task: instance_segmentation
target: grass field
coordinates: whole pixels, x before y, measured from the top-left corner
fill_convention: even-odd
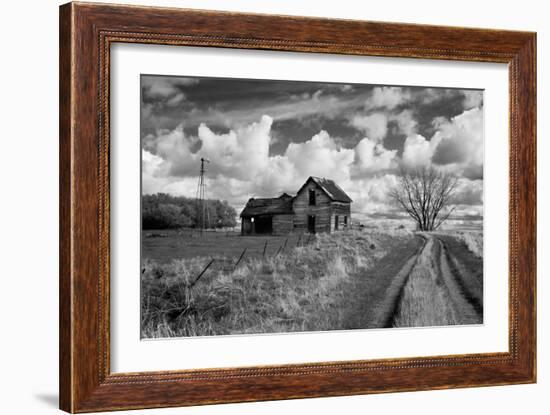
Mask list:
[[[469,240],[482,239],[477,235],[462,235],[456,232],[425,235],[404,231],[379,231],[369,230],[325,234],[282,237],[242,237],[233,233],[210,233],[202,238],[170,231],[143,236],[142,305],[142,338],[307,331],[477,323],[482,315],[482,259],[478,257],[480,247]]]
[[[189,259],[197,257],[238,258],[246,248],[248,257],[253,256],[263,256],[264,247],[267,256],[273,255],[285,245],[285,250],[313,241],[309,234],[293,234],[286,236],[242,236],[236,231],[208,231],[201,236],[200,232],[196,231],[162,230],[158,231],[142,231],[142,258],[151,260],[161,263],[168,263],[175,259]]]

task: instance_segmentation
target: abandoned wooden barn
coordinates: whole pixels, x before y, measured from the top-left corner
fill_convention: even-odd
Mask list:
[[[267,234],[282,235],[292,232],[331,232],[341,230],[351,226],[351,198],[333,181],[325,178],[309,177],[294,197],[285,192],[277,198],[250,198],[240,215],[241,219],[241,235]]]

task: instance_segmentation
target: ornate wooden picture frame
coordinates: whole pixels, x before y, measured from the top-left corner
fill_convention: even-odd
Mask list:
[[[70,3],[60,7],[60,408],[69,412],[84,412],[329,396],[527,383],[536,381],[536,33],[356,21],[81,3]],[[509,352],[410,358],[333,362],[308,362],[275,366],[235,367],[228,361],[226,369],[180,370],[138,373],[112,373],[110,369],[110,189],[109,185],[110,115],[110,47],[116,43],[130,43],[309,52],[321,53],[505,63],[509,65],[509,166]]]

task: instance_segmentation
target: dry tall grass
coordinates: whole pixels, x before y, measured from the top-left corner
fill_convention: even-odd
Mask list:
[[[456,237],[464,242],[468,248],[475,256],[479,258],[483,258],[483,231],[460,231],[462,232],[457,232]]]
[[[439,326],[456,324],[456,319],[450,306],[449,308],[450,300],[439,279],[437,265],[433,262],[437,260],[437,256],[433,254],[434,244],[433,239],[428,239],[427,243],[418,257],[417,263],[413,268],[403,289],[403,293],[394,320],[394,327],[406,327]]]
[[[483,258],[483,231],[469,230],[465,231],[443,231],[435,232],[433,234],[453,237],[464,243],[470,252],[478,258]]]
[[[244,258],[236,269],[211,269],[192,287],[192,282],[209,261],[209,257],[177,260],[164,265],[149,261],[144,264],[141,295],[142,312],[141,323],[143,338],[259,333],[332,330],[344,328],[346,293],[351,287],[350,276],[362,273],[372,265],[373,261],[384,256],[398,238],[402,238],[405,232],[385,233],[350,231],[331,235],[325,234],[318,235],[310,245],[294,248],[277,256],[262,258]]]

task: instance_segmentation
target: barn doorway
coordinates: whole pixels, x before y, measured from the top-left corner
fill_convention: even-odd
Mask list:
[[[312,215],[308,215],[308,231],[311,233],[315,233],[315,216]]]
[[[258,234],[271,234],[273,230],[272,217],[273,216],[256,216],[254,221],[255,225],[255,233]]]

